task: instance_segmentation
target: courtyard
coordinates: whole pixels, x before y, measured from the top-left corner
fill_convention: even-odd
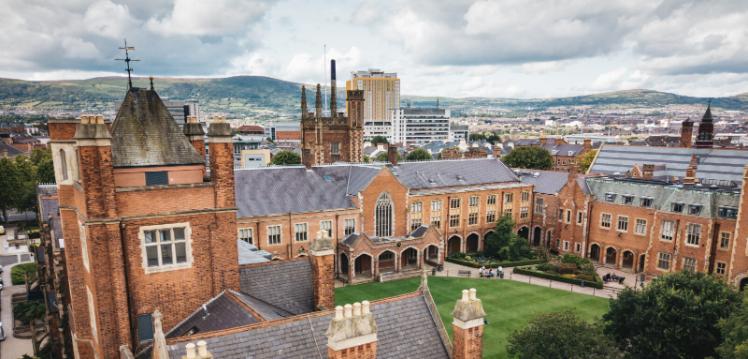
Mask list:
[[[487,314],[484,341],[484,358],[507,358],[505,349],[508,336],[516,330],[524,327],[530,319],[539,314],[567,310],[572,310],[585,320],[592,321],[598,320],[608,309],[608,299],[556,289],[549,288],[508,280],[467,279],[463,278],[437,277],[429,276],[429,288],[441,317],[451,337],[451,327],[452,317],[451,313],[456,300],[460,297],[462,289],[475,288]],[[338,305],[365,300],[376,300],[415,291],[420,283],[420,277],[381,283],[370,283],[336,288],[335,298]]]

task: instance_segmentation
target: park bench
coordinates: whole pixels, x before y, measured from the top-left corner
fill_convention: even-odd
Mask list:
[[[458,270],[458,276],[469,277],[471,277],[471,271],[467,270]]]

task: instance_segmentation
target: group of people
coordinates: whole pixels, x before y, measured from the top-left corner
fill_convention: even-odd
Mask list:
[[[503,278],[504,274],[503,268],[504,267],[500,266],[495,271],[491,268],[486,269],[486,268],[487,267],[483,266],[479,269],[479,276],[481,277],[492,278],[492,277]]]
[[[605,283],[610,282],[618,282],[619,284],[623,284],[625,277],[621,276],[617,276],[616,274],[607,273],[602,278]]]

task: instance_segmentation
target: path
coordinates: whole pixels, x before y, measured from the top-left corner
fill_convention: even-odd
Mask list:
[[[19,358],[24,354],[32,354],[32,348],[31,339],[20,339],[13,337],[13,333],[11,299],[12,294],[17,293],[21,293],[25,291],[25,286],[21,285],[11,286],[10,271],[11,267],[5,267],[2,275],[3,281],[6,285],[5,289],[1,293],[0,317],[2,318],[2,323],[6,338],[4,342],[0,342],[0,358],[15,359]]]

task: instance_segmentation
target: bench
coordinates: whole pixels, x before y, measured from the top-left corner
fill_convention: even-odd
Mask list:
[[[458,276],[471,277],[472,272],[468,270],[458,270]]]

